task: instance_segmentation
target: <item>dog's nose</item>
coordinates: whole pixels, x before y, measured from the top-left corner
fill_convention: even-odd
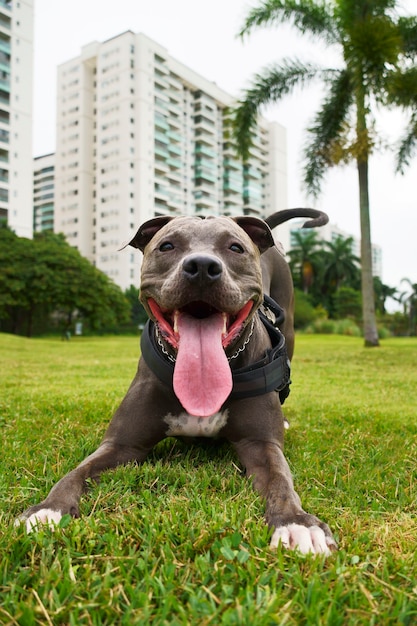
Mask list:
[[[222,263],[216,257],[209,255],[193,254],[184,259],[182,269],[186,278],[191,281],[212,282],[219,279],[221,277],[223,270]]]

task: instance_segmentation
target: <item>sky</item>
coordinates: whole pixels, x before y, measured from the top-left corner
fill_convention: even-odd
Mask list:
[[[273,27],[255,31],[243,40],[236,36],[250,8],[258,3],[254,0],[131,0],[104,1],[100,0],[72,0],[68,2],[53,0],[34,0],[35,11],[34,66],[34,156],[55,152],[56,96],[57,66],[79,55],[83,46],[94,41],[103,41],[128,30],[143,33],[165,47],[169,54],[237,98],[249,84],[254,75],[267,65],[288,57],[338,67],[337,51],[320,48],[316,42],[303,39],[289,27]],[[372,156],[370,163],[370,195],[372,240],[383,249],[383,282],[405,292],[408,286],[400,281],[405,277],[417,284],[417,155],[404,176],[396,174],[393,154],[387,150]],[[318,84],[296,92],[279,103],[261,111],[265,118],[281,123],[287,130],[288,180],[288,207],[310,206],[327,211],[331,222],[350,234],[359,237],[359,196],[356,169],[352,166],[331,169],[326,177],[320,197],[316,200],[309,198],[302,186],[302,169],[305,132],[322,100],[321,88]],[[379,112],[377,119],[377,129],[388,144],[398,139],[406,122],[398,113]],[[405,9],[410,9],[415,0],[401,0]]]

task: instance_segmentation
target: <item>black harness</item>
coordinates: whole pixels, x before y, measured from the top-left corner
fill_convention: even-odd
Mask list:
[[[239,399],[258,396],[274,391],[279,392],[281,405],[283,404],[290,391],[290,362],[287,354],[285,338],[278,326],[284,319],[284,311],[273,299],[264,294],[264,301],[262,306],[257,312],[269,335],[272,346],[266,352],[263,358],[245,367],[232,370],[233,386],[229,399]],[[172,388],[173,382],[174,363],[168,355],[163,353],[156,339],[155,325],[152,320],[148,320],[143,331],[141,339],[141,353],[147,365],[160,381]]]

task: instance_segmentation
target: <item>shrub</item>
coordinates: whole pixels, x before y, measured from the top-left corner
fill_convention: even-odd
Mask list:
[[[350,287],[341,286],[333,296],[333,302],[335,317],[342,319],[349,317],[356,319],[360,319],[362,312],[362,300],[360,292]]]
[[[389,330],[392,335],[397,336],[407,336],[409,333],[409,317],[405,314],[398,311],[393,313],[386,313],[380,320],[384,327]]]
[[[306,328],[306,333],[313,334],[336,334],[336,330],[337,322],[334,320],[325,319],[317,319]]]
[[[378,335],[379,339],[386,339],[393,335],[392,334],[389,329],[384,326],[379,326],[378,329]]]
[[[299,289],[295,289],[295,317],[294,322],[295,328],[303,328],[318,318],[318,317],[323,315],[323,310],[325,315],[327,315],[325,311],[321,307],[320,311],[316,310],[311,302],[310,297]]]
[[[339,320],[321,319],[317,319],[306,328],[305,332],[311,334],[333,334],[358,337],[361,336],[361,330],[353,320],[349,319]]]

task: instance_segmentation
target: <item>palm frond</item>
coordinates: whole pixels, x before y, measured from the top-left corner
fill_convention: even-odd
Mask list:
[[[397,24],[400,34],[402,38],[403,46],[404,55],[410,58],[415,58],[417,51],[417,16],[410,17],[400,17]]]
[[[411,160],[415,155],[417,151],[417,112],[414,112],[411,117],[410,123],[408,124],[407,129],[399,144],[399,148],[396,157],[396,171],[402,174],[404,174],[406,167],[409,165]]]
[[[405,109],[410,108],[415,109],[417,104],[417,67],[410,67],[404,71],[398,70],[389,72],[385,78],[384,89],[385,103],[388,105],[394,105]]]
[[[314,196],[319,195],[320,187],[326,169],[332,165],[331,150],[332,143],[340,137],[345,127],[349,112],[354,100],[354,92],[351,77],[348,70],[338,71],[337,77],[332,81],[329,92],[313,121],[312,126],[307,129],[312,141],[306,145],[305,156],[306,162],[304,170],[304,181],[308,192]]]
[[[238,36],[242,37],[248,34],[258,27],[265,27],[275,24],[290,24],[303,34],[309,34],[323,38],[329,43],[334,43],[338,41],[338,35],[335,29],[335,23],[330,2],[323,0],[317,0],[314,2],[311,0],[264,0],[260,5],[251,9],[247,16]]]
[[[297,60],[284,60],[281,65],[271,66],[255,76],[251,87],[245,91],[232,113],[233,133],[239,154],[246,161],[251,144],[252,134],[256,126],[258,114],[261,106],[278,101],[284,96],[292,92],[294,88],[298,86],[303,87],[312,80],[330,72],[318,66],[303,63]]]

